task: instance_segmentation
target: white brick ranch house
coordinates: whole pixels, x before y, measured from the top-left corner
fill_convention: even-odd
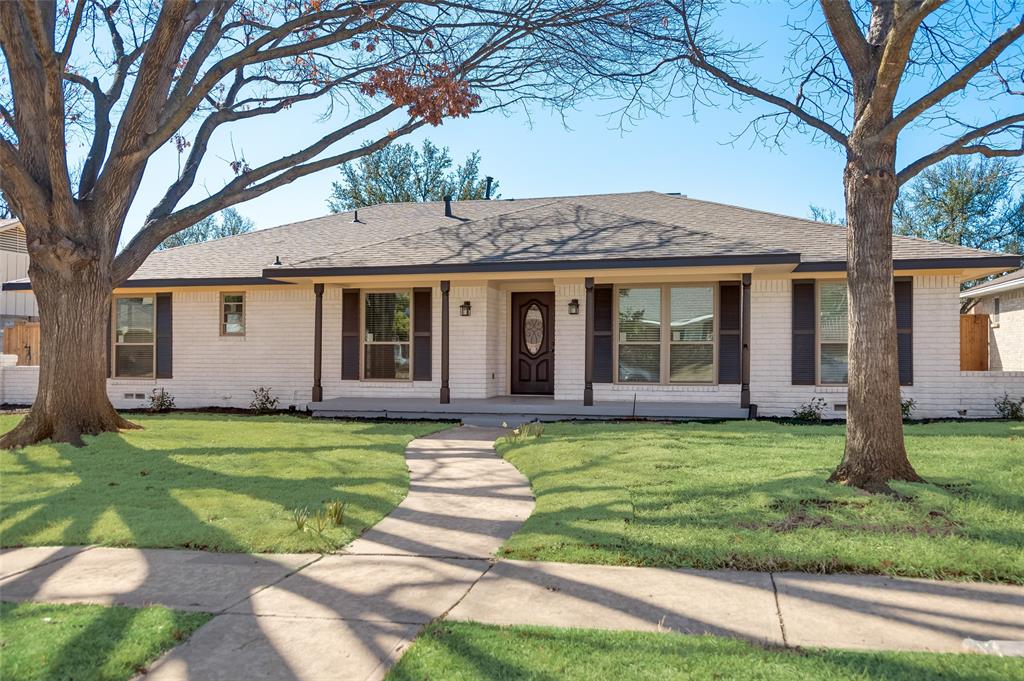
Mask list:
[[[156,252],[115,294],[111,322],[109,395],[117,407],[137,407],[157,387],[172,393],[179,407],[248,406],[255,386],[267,386],[287,406],[333,414],[543,413],[549,416],[746,416],[755,404],[758,414],[786,416],[816,396],[825,399],[827,416],[843,416],[846,400],[846,338],[845,231],[839,226],[653,192],[554,198],[380,205],[201,244]],[[1024,372],[959,371],[959,282],[1016,268],[1018,257],[895,236],[894,257],[901,379],[904,395],[916,401],[916,417],[994,416],[993,399],[1003,393],[1024,394]],[[31,403],[37,373],[30,366],[0,369],[3,403]],[[25,281],[5,284],[5,290],[29,289]]]

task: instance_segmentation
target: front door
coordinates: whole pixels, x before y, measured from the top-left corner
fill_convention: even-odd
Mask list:
[[[533,293],[513,293],[511,297],[512,311],[512,342],[511,393],[516,394],[531,394],[554,395],[554,346],[553,323],[554,292],[537,292]]]

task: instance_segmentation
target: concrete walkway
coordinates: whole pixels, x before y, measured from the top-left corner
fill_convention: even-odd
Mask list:
[[[499,624],[528,624],[726,635],[774,645],[957,652],[965,649],[964,639],[1024,640],[1024,588],[989,584],[950,583],[865,576],[678,570],[493,560],[492,555],[534,510],[527,480],[492,450],[497,429],[457,428],[412,442],[406,452],[412,480],[406,500],[388,517],[338,554],[260,555],[82,547],[12,549],[0,552],[0,597],[7,600],[144,605],[158,603],[181,609],[213,612],[217,615],[186,642],[156,662],[145,679],[380,679],[425,623],[439,617]]]

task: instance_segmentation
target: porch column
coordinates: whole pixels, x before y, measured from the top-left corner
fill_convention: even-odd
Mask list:
[[[585,280],[586,302],[585,335],[585,383],[583,400],[584,406],[593,406],[593,354],[594,332],[595,301],[594,294],[594,278],[589,276]]]
[[[741,408],[750,408],[750,337],[751,315],[751,283],[752,275],[745,272],[742,276],[741,302]]]
[[[450,281],[446,280],[439,283],[442,295],[441,314],[441,377],[440,404],[450,404],[449,371],[449,307]]]
[[[315,304],[314,339],[313,378],[312,401],[319,402],[323,400],[323,393],[321,381],[322,373],[322,342],[323,320],[323,296],[325,287],[323,283],[314,283]]]

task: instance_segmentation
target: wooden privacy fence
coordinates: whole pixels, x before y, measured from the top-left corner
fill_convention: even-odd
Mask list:
[[[17,366],[39,366],[40,327],[38,322],[20,322],[15,325],[4,330],[3,335],[3,354],[12,354],[18,357]]]
[[[986,371],[989,367],[989,314],[967,314],[960,316],[960,371]]]

